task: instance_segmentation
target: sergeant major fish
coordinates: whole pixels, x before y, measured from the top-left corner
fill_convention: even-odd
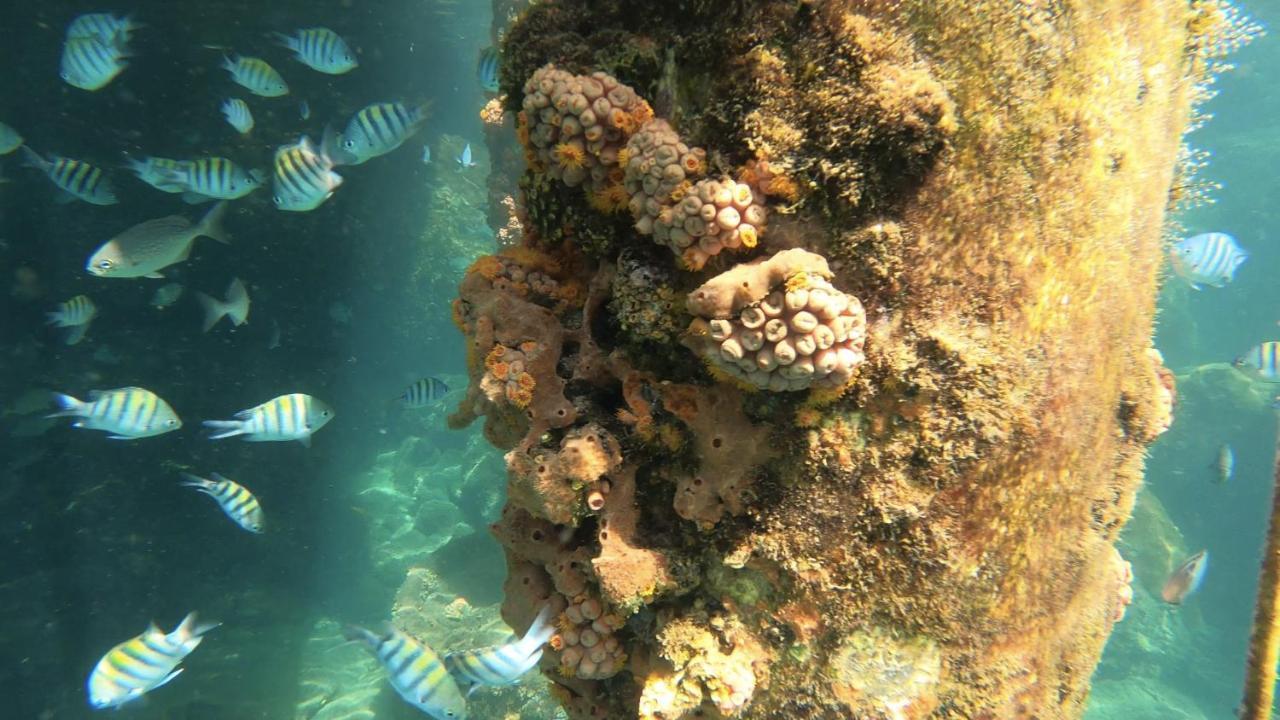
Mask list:
[[[1193,289],[1199,290],[1202,283],[1215,287],[1222,287],[1234,279],[1234,273],[1248,258],[1248,254],[1231,235],[1219,232],[1212,232],[1192,236],[1174,245],[1170,252],[1171,263],[1175,272],[1190,284]]]
[[[300,212],[313,210],[330,197],[343,182],[343,178],[332,170],[334,164],[328,153],[323,150],[317,151],[308,137],[302,136],[296,144],[279,147],[275,153],[273,166],[273,202],[280,210]]]
[[[334,31],[323,27],[298,29],[293,36],[275,32],[277,39],[281,45],[293,51],[299,61],[311,68],[320,72],[333,75],[345,74],[359,65],[349,45]]]
[[[243,486],[217,473],[211,473],[211,479],[206,479],[184,472],[182,486],[192,487],[214,499],[228,518],[245,530],[257,534],[262,533],[264,529],[264,515],[259,502],[253,494]]]
[[[1186,560],[1172,572],[1162,588],[1161,597],[1167,603],[1176,605],[1180,604],[1189,596],[1199,589],[1203,582],[1208,564],[1208,550],[1202,550]]]
[[[119,16],[109,13],[87,13],[76,17],[69,25],[65,34],[68,39],[88,37],[96,37],[104,42],[117,41],[127,43],[132,33],[145,26],[133,21],[131,16]]]
[[[187,615],[173,632],[166,634],[153,623],[140,635],[114,647],[102,657],[89,676],[87,684],[89,703],[95,709],[118,708],[171,681],[184,671],[179,665],[201,642],[205,634],[220,624],[215,622],[199,623],[195,612]]]
[[[251,132],[254,126],[254,120],[251,112],[244,100],[237,98],[232,98],[224,101],[220,108],[227,121],[240,135],[245,135]]]
[[[344,633],[348,640],[363,642],[388,672],[391,685],[404,700],[436,720],[466,720],[466,699],[438,656],[429,646],[419,642],[398,629],[390,627],[384,635],[378,635],[362,627],[348,626]]]
[[[91,391],[87,402],[56,392],[54,397],[61,410],[46,417],[76,417],[81,419],[73,423],[73,427],[107,431],[111,439],[132,439],[156,436],[179,429],[183,424],[169,404],[151,391],[136,386],[102,391]]]
[[[257,170],[246,170],[227,158],[217,157],[207,157],[191,161],[176,169],[166,169],[157,171],[163,182],[180,186],[184,190],[183,199],[190,203],[204,202],[213,199],[231,200],[243,197],[262,185],[263,174]]]
[[[271,66],[259,58],[236,55],[234,59],[224,56],[222,67],[231,74],[233,81],[257,95],[264,97],[278,97],[288,94],[289,88],[282,76]]]
[[[209,439],[219,439],[243,435],[245,440],[253,442],[286,441],[296,440],[309,448],[311,435],[328,423],[334,416],[333,410],[321,401],[303,393],[292,393],[276,397],[259,405],[235,414],[236,420],[221,421],[205,420],[204,425],[217,431]]]
[[[333,157],[338,164],[357,165],[395,150],[425,125],[428,117],[428,103],[411,109],[398,102],[390,103],[373,103],[360,110],[349,122],[342,134]]]
[[[48,324],[61,328],[70,328],[64,338],[64,343],[69,346],[78,344],[84,337],[90,324],[97,314],[97,307],[90,298],[84,295],[78,295],[61,304],[57,311],[47,313]]]
[[[425,407],[439,399],[449,392],[449,387],[442,381],[434,377],[425,377],[414,382],[401,394],[399,399],[402,406],[410,409]]]
[[[197,293],[197,299],[203,307],[205,315],[203,327],[203,332],[207,332],[224,317],[228,317],[233,326],[238,327],[245,324],[249,313],[250,301],[246,286],[237,278],[233,278],[225,294],[225,300],[219,300],[203,293]]]
[[[98,277],[121,278],[161,278],[160,270],[187,259],[197,237],[209,237],[224,243],[230,242],[221,226],[221,220],[226,208],[226,203],[218,203],[194,226],[183,216],[171,216],[151,220],[132,227],[103,244],[89,259],[86,265],[86,271]]]
[[[1277,361],[1280,356],[1280,342],[1274,341],[1268,341],[1253,347],[1244,355],[1235,359],[1234,366],[1248,374],[1268,382],[1280,382],[1280,366]]]
[[[78,199],[91,204],[100,205],[111,205],[119,202],[109,181],[101,169],[82,161],[51,154],[47,160],[26,146],[22,146],[27,166],[42,170],[62,192],[58,201]]]
[[[490,46],[483,49],[480,54],[477,66],[477,74],[481,87],[488,92],[498,92],[500,80],[499,74],[500,64],[500,58],[497,48]]]
[[[557,629],[551,622],[551,605],[543,607],[522,638],[514,642],[467,651],[451,652],[443,657],[444,666],[467,697],[479,686],[500,687],[516,683],[524,674],[537,665],[542,655],[543,647]]]
[[[129,56],[123,40],[118,36],[105,40],[95,35],[71,38],[65,42],[60,65],[60,77],[67,83],[77,88],[89,91],[96,91],[107,85],[127,67],[128,63],[123,59]]]

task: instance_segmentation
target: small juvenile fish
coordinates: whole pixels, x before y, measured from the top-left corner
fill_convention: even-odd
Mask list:
[[[444,666],[467,697],[479,686],[500,687],[516,683],[524,674],[537,665],[543,653],[543,647],[557,630],[551,622],[551,607],[547,604],[539,613],[523,636],[515,642],[471,650],[447,653],[443,659]]]
[[[123,43],[118,37],[111,40],[104,40],[95,35],[81,37],[70,38],[64,44],[60,67],[60,77],[66,82],[74,87],[90,91],[96,91],[107,85],[129,65],[124,60],[128,55]]]
[[[124,278],[162,278],[159,271],[173,264],[186,260],[197,237],[209,237],[224,243],[230,242],[220,224],[227,203],[218,203],[194,226],[183,216],[171,216],[151,220],[132,227],[103,244],[89,259],[86,265],[87,272],[99,277]]]
[[[61,410],[46,417],[78,417],[82,419],[73,423],[73,427],[107,431],[111,439],[134,439],[154,436],[177,430],[182,426],[182,422],[169,404],[151,391],[136,386],[91,392],[86,403],[66,394],[55,393],[54,397]]]
[[[66,31],[66,38],[71,39],[89,37],[96,37],[104,42],[115,42],[128,43],[132,32],[145,26],[133,21],[131,16],[116,16],[110,13],[88,13],[76,17],[69,25]]]
[[[278,97],[288,94],[289,88],[282,76],[266,62],[258,58],[237,55],[234,60],[224,55],[222,67],[230,73],[234,82],[244,87],[254,94],[265,97]]]
[[[434,377],[426,377],[413,382],[400,396],[400,401],[403,407],[410,408],[419,408],[424,407],[443,397],[449,391],[449,387],[442,381]]]
[[[246,323],[250,307],[250,300],[245,285],[237,278],[233,278],[226,292],[224,302],[203,293],[197,293],[197,298],[204,310],[205,316],[203,328],[203,332],[207,332],[224,316],[228,318],[234,326],[238,327]]]
[[[388,672],[391,685],[404,700],[436,720],[464,720],[466,716],[466,699],[438,656],[431,648],[393,627],[389,627],[386,633],[380,636],[364,628],[349,625],[344,632],[347,639],[360,641],[365,644]]]
[[[456,159],[461,169],[467,169],[476,167],[476,163],[472,159],[472,153],[470,144],[467,143],[462,152]]]
[[[1193,289],[1199,290],[1202,283],[1215,287],[1222,287],[1234,279],[1234,273],[1248,258],[1248,254],[1231,235],[1219,232],[1212,232],[1192,236],[1174,245],[1170,252],[1171,263],[1176,274],[1188,282]]]
[[[242,99],[232,98],[225,101],[221,106],[221,110],[228,123],[232,125],[240,134],[245,135],[251,132],[254,126],[254,120],[248,106]]]
[[[1190,595],[1199,589],[1204,579],[1208,564],[1208,550],[1202,550],[1189,558],[1173,571],[1162,588],[1161,597],[1167,603],[1176,605],[1180,604]]]
[[[296,144],[278,147],[274,157],[273,182],[273,202],[281,210],[302,212],[313,210],[329,198],[342,183],[344,179],[332,170],[334,163],[325,150],[317,151],[308,137],[302,136]]]
[[[1268,341],[1253,347],[1243,356],[1236,358],[1234,362],[1235,367],[1249,374],[1268,382],[1280,382],[1280,366],[1277,361],[1280,356],[1280,342],[1274,341]]]
[[[373,158],[393,151],[425,126],[428,116],[429,104],[424,104],[412,109],[407,108],[401,103],[384,103],[371,104],[358,112],[349,122],[342,134],[335,158],[340,164],[359,165]]]
[[[276,37],[281,45],[293,51],[300,62],[320,72],[335,75],[346,73],[358,66],[355,55],[345,41],[335,31],[322,27],[298,29],[294,35],[275,33]]]
[[[211,479],[206,479],[187,473],[183,473],[184,480],[181,484],[188,487],[193,487],[214,499],[228,517],[243,529],[252,533],[262,533],[264,529],[264,514],[256,497],[243,486],[217,473],[211,473]]]
[[[116,646],[103,656],[89,676],[87,686],[90,705],[95,709],[118,708],[171,681],[183,671],[179,665],[201,642],[205,634],[220,625],[216,622],[199,623],[195,612],[187,615],[172,633],[166,634],[153,623],[140,635]]]
[[[177,301],[182,295],[184,291],[184,287],[181,283],[171,282],[157,289],[151,298],[150,305],[155,308],[161,310],[165,309]]]
[[[432,160],[431,155],[431,150],[429,145],[424,145],[423,148],[422,160],[423,164],[429,166]]]
[[[174,175],[169,171],[179,171],[184,172],[191,165],[190,161],[177,160],[152,156],[148,156],[142,161],[127,159],[129,169],[133,171],[139,179],[155,188],[168,193],[180,193],[185,192],[184,184],[168,180]]]
[[[308,101],[304,99],[299,104],[299,115],[301,120],[308,120],[311,116],[311,110]]]
[[[61,304],[57,311],[47,313],[48,324],[61,328],[70,328],[64,339],[65,345],[76,345],[83,339],[92,321],[97,315],[97,307],[90,298],[84,295],[78,295]]]
[[[209,157],[187,162],[182,168],[161,170],[159,174],[165,183],[180,185],[184,192],[184,201],[201,202],[211,199],[231,200],[241,198],[261,186],[263,178],[261,172],[256,170],[246,170],[227,158],[217,157]]]
[[[205,420],[204,425],[218,431],[209,438],[218,439],[243,435],[245,440],[253,442],[286,441],[296,440],[310,448],[310,437],[333,418],[334,411],[322,401],[302,393],[292,393],[276,397],[259,405],[235,414],[236,420],[223,421]]]
[[[272,324],[272,330],[267,345],[267,349],[272,350],[281,347],[281,330],[278,321],[273,318],[271,322]]]
[[[101,169],[82,161],[50,154],[48,161],[25,145],[22,148],[27,166],[41,170],[64,194],[61,199],[75,198],[94,205],[111,205],[119,202],[109,181]]]
[[[500,64],[500,58],[497,48],[490,46],[481,51],[477,67],[477,74],[481,87],[488,92],[498,92],[500,79],[499,74]]]
[[[1216,472],[1216,478],[1218,483],[1226,483],[1233,477],[1234,465],[1235,460],[1233,451],[1229,444],[1224,443],[1219,448],[1217,456],[1213,468]]]
[[[0,155],[5,155],[13,152],[23,145],[24,139],[15,129],[8,125],[0,122]]]

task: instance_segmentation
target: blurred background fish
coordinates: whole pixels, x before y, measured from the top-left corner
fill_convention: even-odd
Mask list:
[[[311,116],[311,109],[308,101],[304,99],[305,100],[300,101],[298,109],[300,119],[305,120],[309,120]]]
[[[61,303],[58,310],[47,313],[47,323],[59,328],[70,328],[64,336],[64,344],[69,345],[76,345],[83,339],[92,321],[97,315],[97,307],[88,296],[78,295],[65,302]]]
[[[297,30],[294,35],[274,33],[280,44],[292,50],[299,61],[317,71],[332,75],[345,74],[359,65],[349,45],[335,32],[325,27],[311,27]]]
[[[481,51],[477,65],[477,74],[481,87],[488,92],[499,92],[499,53],[496,47],[488,46]]]
[[[1167,603],[1177,605],[1182,603],[1189,596],[1198,590],[1203,582],[1208,564],[1208,550],[1202,550],[1186,560],[1173,571],[1162,588],[1161,597]]]
[[[1280,342],[1274,341],[1268,341],[1253,347],[1244,355],[1235,359],[1234,366],[1249,375],[1268,382],[1280,382],[1280,367],[1277,363],[1277,359],[1280,355]]]
[[[1219,484],[1227,483],[1233,476],[1235,460],[1234,452],[1229,444],[1223,443],[1219,448],[1215,461],[1212,466],[1215,473],[1215,479]]]
[[[55,393],[54,398],[60,409],[46,417],[76,417],[81,419],[73,423],[72,427],[107,431],[111,439],[132,439],[156,436],[179,429],[183,424],[172,407],[155,393],[140,387],[126,387],[102,391],[91,391],[87,403],[67,394]]]
[[[210,480],[188,473],[183,473],[183,486],[192,487],[214,499],[229,519],[245,530],[254,533],[262,533],[264,529],[264,514],[256,497],[242,485],[216,473],[210,473]]]
[[[203,332],[207,332],[224,317],[228,318],[233,326],[239,327],[247,322],[250,306],[250,299],[246,287],[240,279],[234,278],[228,287],[224,300],[219,300],[203,293],[197,293],[196,296],[204,311]]]
[[[66,38],[71,39],[89,37],[96,37],[105,42],[112,42],[129,43],[133,32],[145,26],[132,20],[132,15],[119,16],[109,13],[87,13],[76,17],[68,26],[66,32]]]
[[[250,133],[255,125],[249,106],[241,99],[235,97],[224,101],[221,110],[228,123],[232,125],[240,134],[244,135]]]
[[[15,151],[24,143],[24,138],[12,127],[0,121],[0,155],[5,155]]]
[[[267,62],[259,58],[236,55],[234,58],[224,56],[222,67],[231,74],[233,81],[257,95],[264,97],[278,97],[288,94],[289,88],[283,77]]]
[[[467,169],[476,167],[476,163],[474,161],[473,163],[471,147],[468,141],[461,153],[456,159],[460,169]]]
[[[150,305],[154,308],[161,310],[166,309],[177,301],[182,295],[185,289],[182,284],[175,282],[165,284],[154,292],[150,301]]]
[[[412,409],[425,407],[441,398],[449,391],[449,387],[441,380],[435,377],[425,377],[416,381],[406,388],[399,398],[400,402],[403,407]]]
[[[60,76],[67,84],[83,90],[96,91],[106,86],[127,67],[128,50],[119,34],[109,39],[104,39],[95,34],[68,39],[64,45],[60,66]]]
[[[1234,274],[1249,256],[1231,235],[1219,232],[1211,232],[1193,236],[1175,244],[1169,253],[1174,272],[1188,282],[1193,289],[1199,290],[1202,283],[1215,287],[1222,287],[1234,280]]]

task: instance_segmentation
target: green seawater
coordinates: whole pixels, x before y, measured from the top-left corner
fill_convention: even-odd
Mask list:
[[[494,33],[489,2],[431,0],[232,2],[131,1],[117,6],[62,0],[7,4],[0,15],[0,120],[19,130],[33,149],[91,161],[109,172],[121,201],[118,205],[56,204],[53,185],[14,154],[0,158],[6,183],[0,185],[0,619],[0,718],[58,720],[90,717],[84,682],[104,652],[155,622],[168,630],[191,610],[223,622],[187,660],[183,676],[120,712],[140,720],[356,720],[424,717],[392,692],[383,672],[361,647],[342,642],[343,623],[379,624],[393,619],[442,651],[502,642],[508,631],[498,614],[506,562],[489,529],[503,503],[504,463],[475,428],[450,432],[444,421],[466,384],[464,342],[450,321],[450,302],[467,263],[496,247],[486,219],[486,153],[479,111],[487,99],[476,78],[476,59]],[[1177,216],[1187,234],[1218,230],[1234,234],[1251,256],[1229,288],[1194,291],[1174,278],[1163,289],[1156,343],[1180,381],[1175,424],[1151,449],[1147,483],[1120,549],[1135,568],[1134,603],[1111,639],[1096,675],[1089,720],[1229,719],[1239,696],[1277,433],[1267,391],[1245,383],[1227,364],[1254,344],[1280,338],[1278,144],[1280,38],[1271,33],[1241,51],[1204,110],[1215,117],[1189,139],[1212,155],[1202,177],[1222,184],[1215,201]],[[95,279],[84,272],[85,258],[106,239],[144,220],[176,213],[195,220],[204,210],[142,184],[121,168],[125,158],[223,156],[265,170],[276,146],[344,124],[357,109],[375,101],[433,102],[427,128],[388,155],[340,171],[346,182],[312,213],[278,212],[266,188],[232,204],[227,221],[231,245],[200,239],[190,260],[166,271],[166,281]],[[178,433],[123,442],[45,418],[51,389],[73,394],[132,385],[152,389],[172,404],[186,424]],[[64,28],[75,16],[104,10],[133,13],[146,27],[135,32],[130,67],[101,91],[72,89],[57,77]],[[199,426],[289,391],[313,394],[338,410],[308,449],[296,443],[210,442]],[[334,28],[357,50],[360,67],[348,75],[326,76],[301,65],[268,35],[316,25]],[[266,512],[268,532],[256,537],[235,527],[209,499],[177,484],[182,472],[226,474],[252,489]],[[476,692],[471,718],[559,718],[536,674],[515,687]],[[288,79],[289,96],[261,99],[234,85],[219,66],[224,51],[265,58]],[[245,281],[253,302],[248,325],[202,332],[196,290],[219,296],[233,276]],[[1205,586],[1179,608],[1161,603],[1158,590],[1171,566],[1203,547],[1212,555]],[[83,293],[100,309],[83,343],[67,347],[43,319],[59,303]],[[406,411],[394,401],[409,383],[428,375],[444,379],[454,392],[428,408]],[[243,138],[224,121],[218,107],[229,96],[248,100],[257,126]],[[1222,442],[1235,449],[1235,478],[1215,485],[1210,467]],[[187,287],[182,299],[163,311],[149,305],[154,290],[172,280]],[[1258,1],[1246,9],[1270,28],[1280,24],[1280,4]],[[461,171],[454,159],[469,141],[479,167]]]

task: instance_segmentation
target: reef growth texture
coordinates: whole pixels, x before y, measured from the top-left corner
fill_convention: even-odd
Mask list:
[[[501,90],[488,115],[513,117],[518,151],[494,153],[494,174],[520,178],[519,190],[492,188],[505,248],[467,271],[453,313],[467,340],[471,383],[451,423],[460,427],[482,418],[487,439],[507,453],[508,502],[493,530],[507,552],[504,615],[519,627],[549,601],[560,614],[541,668],[571,718],[969,718],[1080,718],[1101,648],[1131,597],[1129,567],[1113,548],[1142,478],[1144,448],[1170,424],[1176,390],[1150,343],[1166,210],[1177,197],[1181,134],[1240,18],[1220,2],[1071,0],[1042,5],[980,1],[549,0],[527,7],[501,41]]]

